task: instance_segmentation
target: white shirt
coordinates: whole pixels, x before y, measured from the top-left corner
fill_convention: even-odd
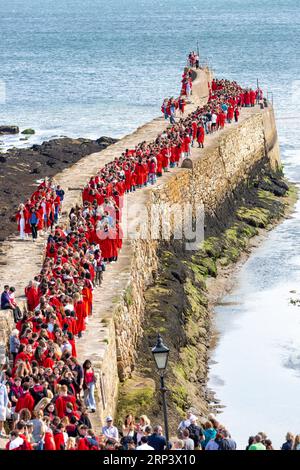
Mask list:
[[[66,305],[64,308],[65,311],[68,310],[72,312],[74,309],[74,308],[73,304],[69,304],[71,303],[67,304]],[[73,277],[70,276],[66,277],[66,279],[73,279],[71,278]]]
[[[150,446],[146,443],[142,444],[141,445],[136,447],[136,450],[154,450],[154,448]]]
[[[191,423],[189,419],[188,419],[181,421],[178,427],[178,430],[183,430],[189,427]]]
[[[108,438],[113,438],[117,440],[118,440],[119,436],[118,433],[118,429],[114,426],[104,426],[102,429],[102,433]]]
[[[46,213],[46,203],[44,202],[42,202],[41,206],[43,210],[43,215],[47,214]]]

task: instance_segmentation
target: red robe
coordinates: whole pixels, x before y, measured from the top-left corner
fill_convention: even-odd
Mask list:
[[[83,437],[79,439],[78,442],[77,450],[80,451],[85,451],[90,450],[90,445],[89,447],[88,440],[84,437]]]
[[[16,405],[15,412],[19,412],[21,410],[26,408],[31,412],[33,411],[35,404],[34,400],[32,396],[29,391],[27,391],[19,398]]]
[[[85,322],[84,320],[86,315],[84,314],[86,313],[85,306],[83,301],[78,301],[80,302],[75,303],[74,307],[76,315],[76,319],[77,331],[79,333],[85,330],[86,329]]]
[[[161,152],[162,156],[162,167],[164,168],[168,168],[169,164],[169,149],[167,148],[163,148]]]
[[[191,141],[190,137],[189,136],[185,136],[183,140],[183,152],[188,153],[189,151],[189,145]]]
[[[197,130],[197,141],[199,144],[203,144],[204,142],[204,135],[205,137],[204,128],[201,126],[199,126]]]
[[[195,140],[197,135],[197,123],[198,122],[194,121],[192,123],[192,134],[193,140]]]
[[[27,300],[27,305],[28,311],[34,311],[34,310],[37,306],[39,303],[39,297],[38,290],[33,286],[31,287],[26,287],[25,289],[25,293]]]
[[[92,311],[92,294],[91,289],[89,289],[86,285],[82,290],[82,294],[86,310],[86,316],[91,315]]]
[[[56,449],[56,445],[54,437],[52,432],[46,432],[44,438],[44,449],[42,450],[55,451]]]
[[[53,435],[56,449],[57,451],[62,450],[64,450],[65,446],[64,436],[62,432],[58,432]]]
[[[226,117],[224,113],[222,111],[218,116],[219,126],[222,128],[224,128],[225,124],[225,121]]]
[[[136,184],[138,185],[142,185],[144,181],[144,167],[142,163],[137,163],[135,167],[136,179]],[[106,257],[105,255],[104,257]]]
[[[76,401],[75,397],[71,395],[66,395],[68,396],[60,396],[56,399],[55,404],[56,409],[58,417],[62,419],[65,415],[66,411],[66,407],[67,403],[72,403],[73,405],[73,409],[75,410],[77,409],[76,405]]]
[[[227,119],[230,120],[232,120],[234,116],[234,110],[232,106],[231,105],[228,109],[227,115]]]

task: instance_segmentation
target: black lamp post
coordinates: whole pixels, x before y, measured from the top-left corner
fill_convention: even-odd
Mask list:
[[[164,373],[166,369],[168,361],[169,352],[169,348],[164,345],[162,341],[162,337],[158,334],[156,346],[152,348],[152,351],[155,362],[160,375],[160,389],[162,396],[163,405],[164,421],[165,433],[167,445],[167,450],[169,447],[169,441],[168,420],[167,413],[166,394],[167,390],[164,383]]]

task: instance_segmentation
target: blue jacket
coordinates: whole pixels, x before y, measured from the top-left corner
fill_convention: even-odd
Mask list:
[[[60,199],[62,202],[64,199],[64,195],[65,193],[63,189],[59,189],[61,190],[56,190],[56,194]]]
[[[148,439],[148,440],[147,444],[152,447],[157,451],[163,451],[166,445],[166,440],[164,437],[157,434],[152,434]]]
[[[36,214],[37,213],[32,213],[29,220],[30,224],[38,224],[39,219],[38,218]]]
[[[18,353],[18,352],[20,345],[20,341],[18,337],[17,336],[13,336],[11,335],[9,339],[9,345],[11,354],[12,353]]]
[[[4,308],[8,306],[9,304],[10,306],[10,300],[9,295],[5,290],[1,295],[1,309],[6,309]]]

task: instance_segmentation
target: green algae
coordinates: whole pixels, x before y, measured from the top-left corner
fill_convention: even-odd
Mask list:
[[[126,304],[128,307],[132,305],[133,301],[132,286],[130,285],[126,287],[124,294],[124,300]]]
[[[121,423],[123,419],[127,414],[131,413],[135,416],[139,416],[146,413],[147,409],[151,408],[154,397],[156,387],[153,379],[136,376],[131,377],[133,378],[128,379],[120,386],[118,400],[117,416],[119,417],[118,421]]]
[[[237,218],[242,221],[252,226],[262,228],[266,228],[270,221],[270,212],[266,209],[258,207],[253,208],[245,207],[243,206],[236,211]]]

